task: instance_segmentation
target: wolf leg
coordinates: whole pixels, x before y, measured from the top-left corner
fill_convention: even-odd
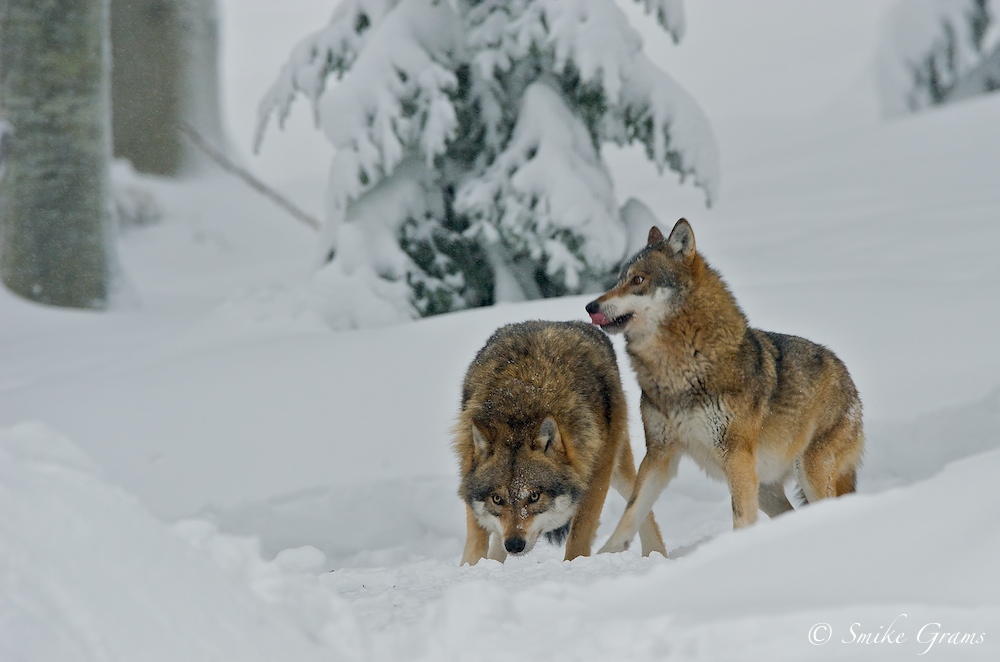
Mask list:
[[[859,427],[853,421],[845,418],[831,429],[813,439],[804,453],[798,467],[798,480],[808,501],[812,502],[820,499],[833,497],[854,491],[857,465],[859,461],[863,442]]]
[[[648,528],[647,520],[653,520],[653,504],[673,477],[677,475],[678,454],[676,445],[670,443],[672,427],[644,393],[639,403],[639,410],[642,415],[642,428],[646,438],[646,454],[639,466],[639,472],[621,520],[600,552],[622,552],[627,550],[639,528]],[[666,550],[658,531],[656,536],[665,557]],[[643,554],[646,554],[646,541],[643,539]],[[653,551],[661,551],[650,545]]]
[[[636,483],[636,475],[634,461],[629,441],[626,437],[622,443],[612,477],[611,486],[628,501],[631,497]],[[654,551],[666,556],[666,551],[660,531],[655,521],[652,511],[642,521],[639,528],[639,535],[642,547],[642,552],[645,557]]]
[[[678,464],[675,449],[659,443],[648,450],[640,465],[633,493],[620,521],[611,537],[600,550],[600,553],[625,551],[645,520],[651,515],[652,505],[672,478],[676,476]]]
[[[856,488],[856,468],[852,466],[847,471],[843,472],[838,476],[835,487],[836,496],[840,496],[846,494],[855,492]]]
[[[467,536],[461,564],[475,565],[481,559],[486,557],[489,539],[489,532],[482,528],[477,521],[471,508],[466,504],[466,510]]]
[[[598,464],[590,485],[583,496],[571,521],[569,534],[566,543],[565,560],[571,560],[580,556],[589,556],[599,523],[601,513],[611,481],[612,471],[615,463],[614,458],[610,457]]]
[[[788,511],[794,510],[794,508],[787,498],[784,491],[784,486],[780,483],[772,483],[768,484],[760,484],[758,494],[760,509],[764,511],[771,519]]]
[[[672,478],[676,476],[678,464],[678,451],[676,445],[672,443],[672,428],[656,407],[643,395],[640,402],[640,408],[647,451],[639,467],[638,473],[632,493],[628,498],[628,504],[619,523],[611,537],[598,553],[625,551],[631,543],[636,533],[648,518],[652,518],[652,505]],[[662,546],[662,539],[658,540]]]
[[[489,559],[499,561],[502,563],[506,561],[507,554],[501,534],[493,533],[490,537],[488,556]]]
[[[756,522],[759,506],[759,483],[756,470],[755,440],[739,426],[733,425],[726,432],[723,444],[725,451],[722,464],[731,495],[734,529],[745,527]]]

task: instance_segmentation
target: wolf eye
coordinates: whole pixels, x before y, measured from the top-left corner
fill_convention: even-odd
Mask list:
[[[497,494],[492,495],[492,500],[495,505],[502,505],[503,501],[502,497]]]
[[[541,496],[540,492],[536,491],[530,493],[528,499],[529,503],[535,503],[539,501]]]
[[[644,277],[640,275],[635,275],[631,280],[632,284],[637,286],[643,283],[644,281]]]

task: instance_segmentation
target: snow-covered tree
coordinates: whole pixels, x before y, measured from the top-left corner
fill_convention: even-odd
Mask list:
[[[903,0],[892,8],[886,19],[879,73],[882,101],[886,114],[893,115],[909,112],[990,91],[1000,87],[1000,23],[997,14],[1000,9],[1000,0]]]
[[[641,40],[613,0],[343,0],[328,25],[300,42],[261,104],[257,145],[272,114],[283,124],[297,95],[308,98],[316,120],[335,150],[329,181],[325,244],[328,261],[320,277],[334,299],[333,324],[348,327],[438,313],[500,301],[575,293],[599,288],[626,256],[627,232],[600,149],[603,143],[640,144],[655,167],[691,177],[711,201],[718,184],[716,147],[706,120],[692,98],[643,54]],[[682,0],[644,0],[644,6],[677,42],[684,33]]]
[[[0,277],[9,289],[28,299],[55,305],[85,308],[102,308],[107,302],[115,259],[108,179],[110,156],[109,63],[107,47],[108,16],[106,0],[7,0],[0,5],[0,101],[3,115],[13,128],[11,137],[4,141],[4,177],[0,187]]]

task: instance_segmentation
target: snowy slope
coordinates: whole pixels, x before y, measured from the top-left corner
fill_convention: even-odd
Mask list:
[[[335,659],[422,660],[505,659],[516,653],[565,660],[592,659],[821,659],[888,660],[932,652],[947,660],[989,660],[1000,652],[991,632],[1000,618],[996,589],[1000,576],[995,560],[1000,534],[991,524],[1000,514],[996,500],[981,498],[982,486],[1000,472],[1000,449],[958,462],[927,481],[878,494],[846,497],[736,533],[726,533],[672,562],[625,553],[561,562],[551,553],[506,564],[484,561],[472,569],[437,559],[320,574],[324,555],[312,547],[284,551],[274,562],[261,561],[254,542],[220,535],[207,522],[184,522],[170,531],[119,490],[102,482],[99,470],[70,443],[39,426],[21,426],[0,433],[0,474],[4,500],[1,606],[5,615],[0,654],[10,660],[238,659],[243,660]]]
[[[562,659],[912,659],[934,641],[926,659],[1000,660],[997,504],[989,489],[1000,468],[1000,305],[1000,185],[1000,99],[986,98],[890,123],[878,122],[873,90],[864,87],[881,3],[784,1],[687,3],[689,51],[671,46],[653,52],[704,107],[720,140],[723,180],[718,203],[706,211],[700,195],[665,183],[633,153],[610,154],[619,197],[639,196],[669,225],[681,214],[691,219],[701,249],[724,274],[754,324],[823,341],[847,360],[866,404],[868,449],[858,494],[732,533],[728,491],[687,463],[655,506],[671,561],[629,553],[562,562],[559,550],[542,545],[526,559],[457,568],[465,527],[447,431],[456,412],[461,374],[488,334],[499,324],[530,318],[584,319],[585,297],[502,306],[362,332],[332,333],[327,328],[313,236],[227,178],[172,184],[142,180],[164,209],[161,224],[124,233],[119,246],[134,296],[121,310],[107,314],[46,309],[0,294],[0,660],[270,659],[456,660],[531,657]],[[235,140],[249,139],[256,100],[293,41],[328,13],[300,0],[276,8],[226,1],[229,104]],[[304,130],[287,149],[275,140],[253,164],[317,210],[329,154],[312,152],[322,142]],[[598,536],[608,536],[625,503],[611,494]],[[855,633],[905,635],[898,643],[849,644]],[[982,643],[940,643],[936,632],[985,634]],[[828,623],[831,642],[813,646],[810,629]],[[628,402],[638,403],[637,387],[626,369]],[[633,420],[633,446],[642,455],[640,426]]]
[[[249,662],[284,659],[319,660],[350,651],[350,637],[334,637],[332,628],[322,646],[295,620],[256,597],[244,578],[222,572],[218,564],[149,515],[132,497],[103,481],[100,469],[71,442],[38,425],[23,425],[0,431],[0,497],[2,504],[0,559],[0,659],[11,661],[74,660],[239,660]],[[229,542],[230,560],[244,551]]]

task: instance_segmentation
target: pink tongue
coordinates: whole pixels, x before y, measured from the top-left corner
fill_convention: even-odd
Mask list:
[[[609,322],[608,318],[602,313],[591,313],[590,316],[593,324],[600,325],[607,325]]]

